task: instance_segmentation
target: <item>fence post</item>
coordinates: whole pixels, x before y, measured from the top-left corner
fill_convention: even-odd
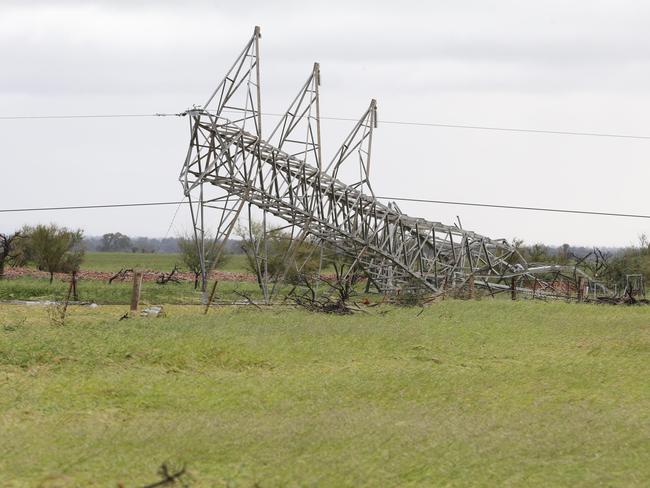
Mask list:
[[[77,272],[73,271],[71,275],[72,291],[73,300],[75,301],[79,300],[78,296],[77,287]]]
[[[516,300],[517,299],[516,282],[515,278],[513,277],[511,281],[511,288],[510,286],[511,292],[511,298],[512,300]]]
[[[130,312],[132,316],[137,313],[140,297],[143,275],[142,271],[134,271],[134,276],[132,294],[131,299]]]
[[[65,318],[67,311],[73,288],[75,287],[75,283],[74,274],[72,279],[71,279],[67,294],[62,308],[60,313],[61,321],[62,325],[65,320]]]
[[[205,316],[208,312],[208,311],[212,304],[218,283],[218,280],[215,279],[215,281],[211,290],[209,297],[205,303],[204,314]]]
[[[475,289],[474,276],[475,275],[471,274],[468,279],[469,298],[470,300],[474,299],[475,295]]]
[[[578,302],[582,302],[584,299],[584,285],[583,278],[579,276],[578,280],[577,299]]]

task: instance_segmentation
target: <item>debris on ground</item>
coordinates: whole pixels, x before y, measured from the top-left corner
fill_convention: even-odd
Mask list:
[[[163,317],[166,315],[162,306],[148,306],[150,307],[145,308],[140,312],[140,316],[143,317]]]

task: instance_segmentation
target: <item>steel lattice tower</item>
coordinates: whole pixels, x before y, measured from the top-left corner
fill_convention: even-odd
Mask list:
[[[260,28],[256,27],[252,36],[224,78],[204,105],[189,111],[191,140],[180,178],[186,196],[190,202],[195,235],[201,255],[204,280],[210,265],[204,258],[208,246],[217,246],[220,253],[245,207],[263,210],[265,230],[267,213],[286,221],[293,240],[288,253],[307,237],[348,257],[356,269],[363,271],[378,290],[386,292],[415,287],[435,292],[443,288],[460,287],[468,280],[491,291],[515,288],[539,294],[548,286],[538,278],[563,275],[569,280],[587,276],[574,267],[552,265],[531,267],[506,240],[494,240],[467,230],[403,214],[395,203],[384,204],[375,197],[369,178],[373,132],[377,126],[377,103],[373,100],[327,165],[322,161],[319,110],[320,67],[316,64],[277,125],[265,137],[262,128],[260,85]],[[337,178],[343,164],[358,165],[358,180],[346,184]],[[265,250],[263,244],[255,251],[260,274],[265,275]]]

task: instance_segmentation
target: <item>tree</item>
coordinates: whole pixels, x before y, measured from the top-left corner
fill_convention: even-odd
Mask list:
[[[565,243],[557,250],[556,260],[558,264],[564,265],[568,265],[571,255],[571,250],[569,244]]]
[[[4,270],[7,262],[15,260],[17,251],[17,244],[22,236],[20,232],[16,232],[13,234],[4,234],[0,233],[0,279],[4,278]]]
[[[252,222],[250,227],[238,226],[237,233],[242,239],[241,247],[247,258],[247,269],[256,275],[260,286],[265,270],[271,281],[283,280],[292,283],[302,282],[300,275],[308,275],[318,271],[320,254],[312,242],[308,240],[297,242],[291,239],[289,234],[279,229],[266,229],[266,243],[264,239],[263,223],[259,222]],[[266,250],[266,261],[262,260]],[[256,255],[261,257],[258,262]]]
[[[549,254],[549,247],[541,243],[537,243],[527,248],[526,257],[528,261],[532,262],[541,263],[550,261]]]
[[[186,266],[194,275],[194,289],[198,288],[199,279],[201,276],[201,262],[199,252],[195,237],[179,237],[177,241],[183,262]],[[213,246],[214,240],[211,236],[206,235],[205,240],[206,248],[205,252],[206,268],[208,271],[226,262],[227,256],[222,252],[218,259],[218,262],[214,262],[219,250],[219,243]],[[206,285],[202,284],[202,289]]]
[[[514,237],[511,242],[511,247],[517,251],[515,253],[504,255],[506,252],[503,248],[499,248],[497,256],[504,259],[509,265],[520,265],[522,264],[521,260],[525,251],[524,240]]]
[[[132,246],[131,239],[126,235],[125,235],[118,232],[114,233],[108,233],[103,235],[99,251],[108,252],[115,252],[131,250]]]
[[[626,276],[632,274],[642,274],[646,282],[650,281],[650,248],[648,245],[647,239],[643,233],[639,238],[639,245],[628,247],[617,253],[608,261],[607,266],[602,275],[604,279],[617,284],[622,288],[626,283]]]
[[[58,272],[73,273],[77,272],[83,259],[84,251],[82,245],[83,231],[79,230],[74,231],[52,224],[48,226],[40,225],[33,228],[26,228],[27,242],[27,254],[30,260],[35,262],[39,270],[47,271],[50,275],[50,282],[52,284],[54,273]]]

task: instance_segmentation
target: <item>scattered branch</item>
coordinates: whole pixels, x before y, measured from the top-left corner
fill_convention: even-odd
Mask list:
[[[159,467],[158,473],[161,478],[160,480],[150,484],[144,485],[143,488],[155,488],[165,486],[169,486],[176,485],[176,483],[181,483],[181,486],[185,487],[189,486],[188,484],[183,482],[183,478],[187,475],[186,467],[184,466],[178,470],[174,470],[169,468],[165,462]]]
[[[285,300],[291,300],[297,305],[314,312],[329,313],[343,315],[347,315],[357,312],[363,311],[359,305],[355,303],[349,304],[350,299],[354,292],[354,286],[359,279],[357,274],[351,273],[349,269],[345,273],[345,267],[334,262],[335,276],[334,280],[326,279],[321,276],[316,277],[317,281],[326,285],[330,290],[331,296],[325,294],[319,297],[312,281],[305,275],[301,275],[300,279],[307,290],[301,296],[295,293],[295,286],[285,298]]]
[[[129,268],[125,269],[123,268],[114,275],[108,280],[108,284],[110,284],[115,280],[123,281],[127,278],[129,273],[133,273],[133,269]]]
[[[262,308],[250,298],[250,296],[243,292],[238,292],[240,291],[233,290],[233,293],[246,299],[248,303],[252,305],[261,310]]]
[[[174,265],[174,267],[170,273],[161,273],[157,279],[156,278],[156,283],[159,284],[164,285],[170,282],[178,283],[181,281],[176,275],[179,269],[177,265]]]

